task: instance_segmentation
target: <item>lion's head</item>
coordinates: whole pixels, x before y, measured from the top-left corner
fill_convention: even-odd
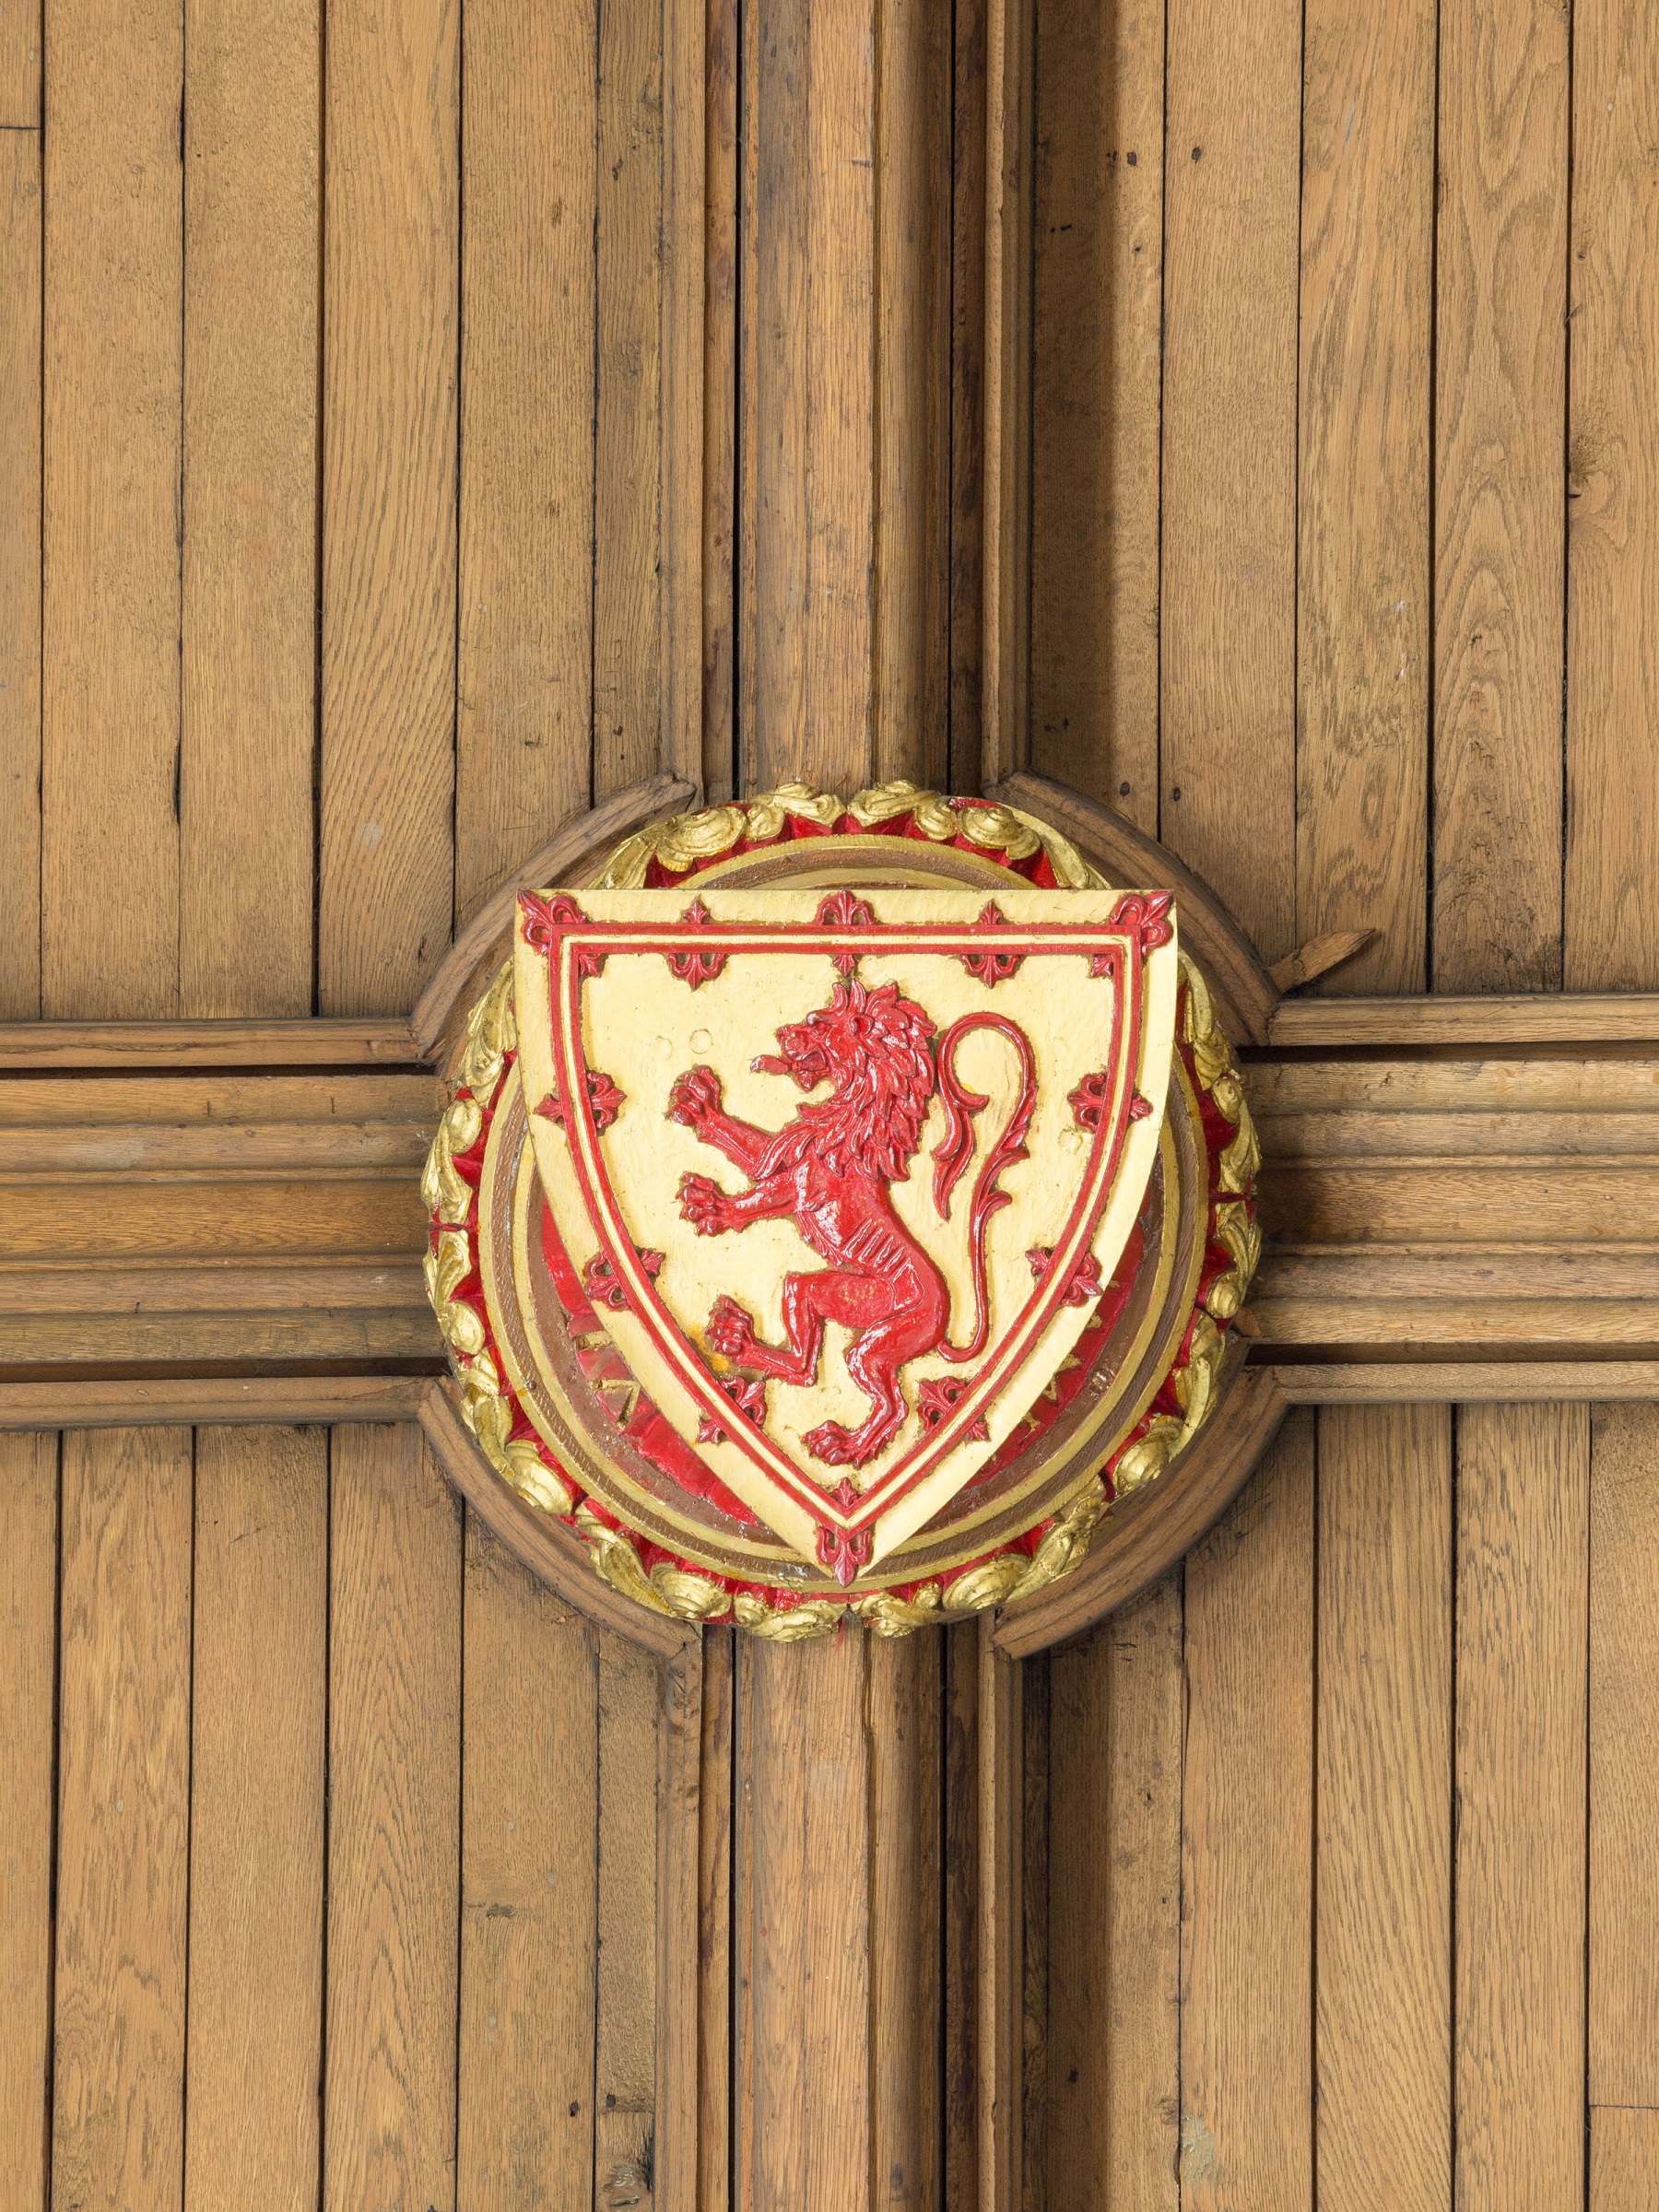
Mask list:
[[[936,1025],[918,1005],[900,995],[896,982],[869,990],[856,980],[836,984],[829,1006],[776,1030],[780,1053],[755,1058],[755,1071],[787,1075],[806,1092],[830,1081],[835,1088],[830,1099],[802,1109],[801,1120],[811,1126],[814,1147],[831,1168],[843,1172],[854,1163],[888,1181],[902,1177],[916,1148],[935,1079],[931,1043]]]

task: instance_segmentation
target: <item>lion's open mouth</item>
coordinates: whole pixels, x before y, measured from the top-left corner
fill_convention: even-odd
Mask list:
[[[814,1052],[795,1058],[767,1054],[758,1056],[750,1063],[752,1072],[785,1075],[791,1077],[803,1091],[810,1091],[826,1079],[829,1072],[827,1063],[822,1053]]]

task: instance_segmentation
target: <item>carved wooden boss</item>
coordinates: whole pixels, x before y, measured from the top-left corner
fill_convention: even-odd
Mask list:
[[[893,785],[842,797],[799,786],[650,825],[609,853],[593,881],[520,893],[507,953],[469,1010],[422,1190],[431,1218],[426,1282],[453,1360],[464,1418],[500,1482],[584,1540],[599,1576],[641,1607],[790,1640],[831,1632],[849,1610],[884,1635],[1027,1599],[1070,1572],[1131,1496],[1149,1518],[1197,1442],[1237,1480],[1266,1433],[1254,1396],[1234,1396],[1231,1337],[1257,1262],[1256,1135],[1217,1006],[1242,955],[1224,916],[1153,847],[1125,881],[1119,854],[1085,851],[1035,809]]]

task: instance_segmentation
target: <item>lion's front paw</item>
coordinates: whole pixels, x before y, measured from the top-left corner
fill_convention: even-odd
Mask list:
[[[695,1173],[682,1177],[679,1192],[682,1218],[700,1234],[708,1236],[718,1235],[738,1225],[730,1195],[709,1178]]]
[[[729,1359],[740,1360],[755,1343],[752,1316],[733,1298],[722,1294],[712,1307],[707,1326],[708,1340],[712,1349]]]
[[[804,1439],[806,1448],[815,1457],[830,1465],[840,1465],[858,1464],[853,1446],[852,1434],[841,1423],[827,1421],[806,1434]]]
[[[723,1093],[719,1077],[708,1066],[699,1066],[677,1078],[670,1088],[668,1111],[669,1119],[698,1131],[708,1119],[720,1112]]]

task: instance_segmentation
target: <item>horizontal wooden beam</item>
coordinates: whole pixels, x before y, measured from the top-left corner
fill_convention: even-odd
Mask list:
[[[203,1068],[361,1068],[421,1065],[423,1061],[407,1019],[210,1020],[170,1022],[76,1021],[14,1022],[0,1024],[0,1072]]]
[[[1535,1052],[1559,1047],[1638,1044],[1659,1048],[1659,994],[1580,994],[1557,993],[1523,995],[1282,999],[1273,1010],[1267,1023],[1268,1048],[1324,1053],[1376,1049],[1438,1049],[1477,1054],[1507,1045]]]

